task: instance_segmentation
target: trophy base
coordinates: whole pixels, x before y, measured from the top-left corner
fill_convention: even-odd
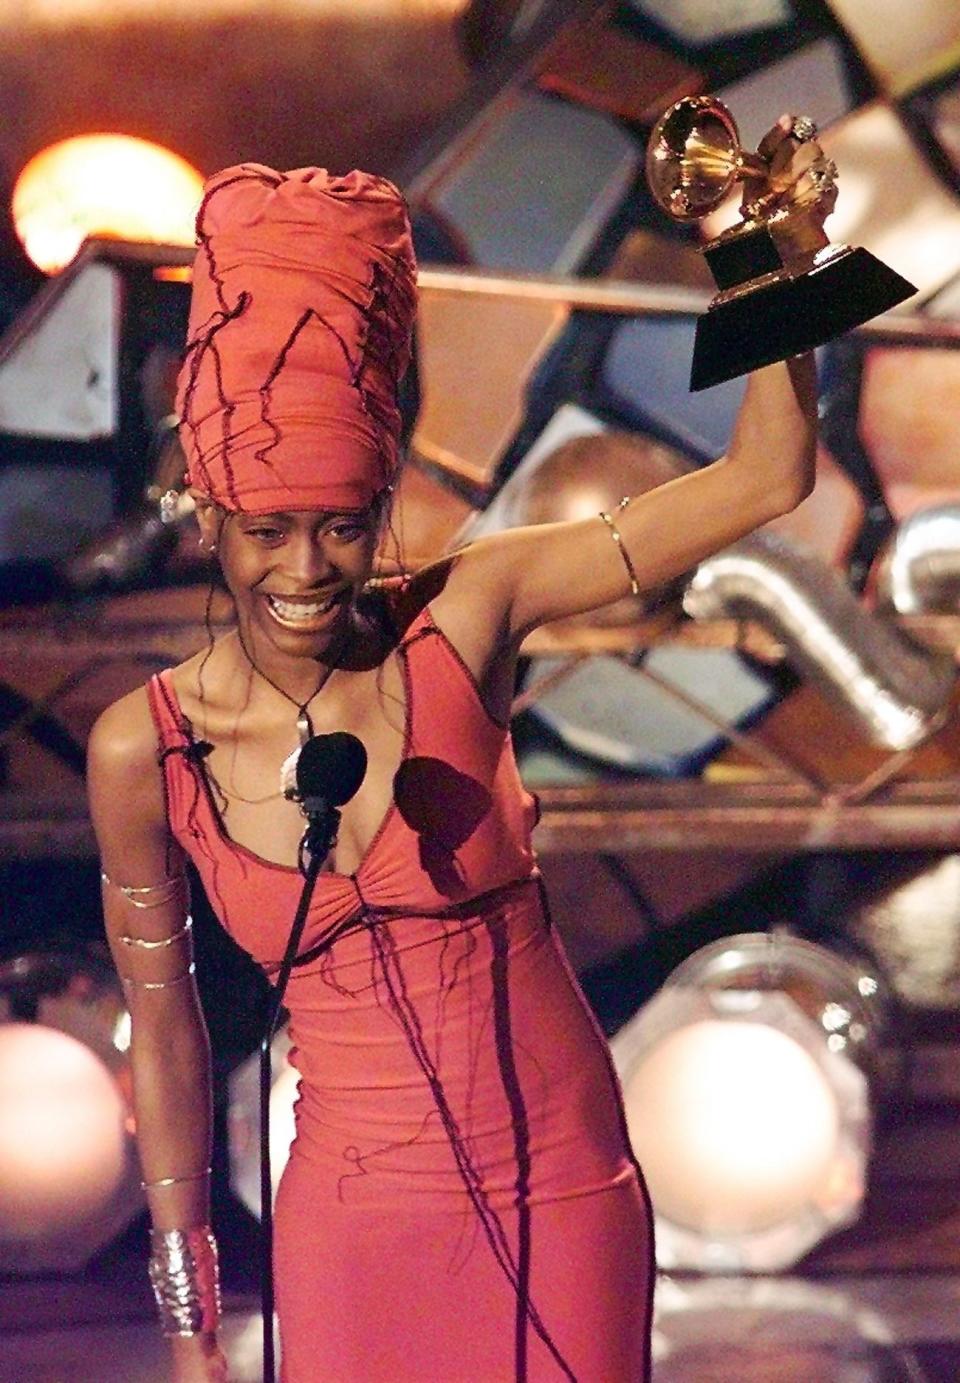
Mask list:
[[[797,276],[749,289],[717,303],[698,319],[690,386],[696,392],[780,360],[806,352],[833,339],[892,308],[916,292],[915,287],[865,249],[839,246],[820,264]]]

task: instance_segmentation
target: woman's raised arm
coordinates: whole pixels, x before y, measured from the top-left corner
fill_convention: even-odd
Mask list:
[[[88,795],[102,861],[104,918],[113,959],[124,986],[132,1021],[131,1052],[138,1147],[153,1227],[150,1273],[165,1335],[171,1336],[176,1383],[209,1383],[226,1379],[226,1364],[216,1344],[218,1305],[215,1246],[209,1231],[209,1176],[211,1141],[211,1089],[208,1039],[194,981],[188,889],[181,849],[169,838],[154,730],[145,692],[141,689],[107,709],[94,727],[88,749]]]
[[[486,627],[499,629],[515,642],[541,623],[577,615],[621,598],[629,592],[634,578],[640,591],[658,587],[773,518],[795,507],[810,493],[815,480],[817,379],[811,355],[760,369],[751,376],[728,450],[717,462],[647,492],[608,516],[511,530],[478,541],[454,559],[448,581],[449,593],[480,612]]]

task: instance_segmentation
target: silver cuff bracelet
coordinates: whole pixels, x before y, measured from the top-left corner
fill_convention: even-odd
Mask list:
[[[216,1331],[220,1317],[220,1297],[217,1246],[209,1225],[189,1230],[154,1230],[151,1235],[151,1252],[148,1271],[159,1313],[162,1331],[165,1336],[187,1336]]]

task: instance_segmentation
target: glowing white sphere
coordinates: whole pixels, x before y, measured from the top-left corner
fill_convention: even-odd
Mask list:
[[[100,1218],[116,1194],[125,1176],[125,1105],[110,1071],[88,1047],[66,1033],[37,1024],[12,1023],[0,1027],[0,1240],[38,1241],[67,1234]]]
[[[137,242],[192,245],[195,239],[194,220],[202,196],[203,176],[180,156],[147,141],[124,135],[96,134],[73,137],[50,146],[33,157],[19,175],[13,192],[12,211],[17,233],[29,257],[44,271],[54,273],[72,260],[86,237],[101,236]]]
[[[793,1038],[760,1022],[701,1020],[663,1036],[634,1068],[624,1091],[631,1142],[645,1174],[657,1214],[683,1226],[718,1235],[756,1232],[785,1221],[822,1196],[830,1185],[839,1137],[840,1114],[835,1094],[816,1060]]]

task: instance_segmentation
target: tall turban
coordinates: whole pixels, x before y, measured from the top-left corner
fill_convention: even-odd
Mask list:
[[[243,164],[220,172],[207,183],[197,219],[198,250],[195,261],[187,346],[178,381],[177,407],[190,484],[227,509],[259,513],[300,509],[362,509],[390,484],[399,465],[398,387],[409,360],[416,301],[416,271],[407,212],[399,191],[388,181],[359,171],[338,178],[314,167],[282,173],[257,164]]]

